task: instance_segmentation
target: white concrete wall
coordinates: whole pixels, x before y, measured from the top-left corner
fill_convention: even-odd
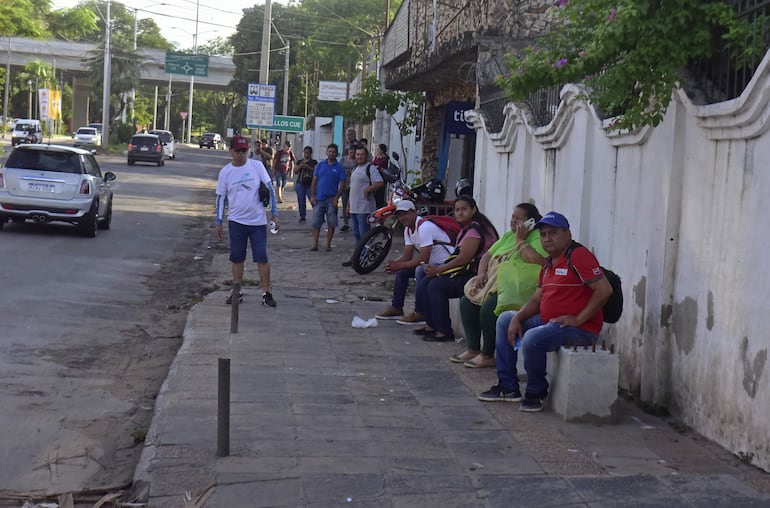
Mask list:
[[[604,333],[620,352],[620,385],[655,406],[664,407],[692,428],[763,469],[770,470],[770,370],[767,359],[770,336],[765,322],[770,294],[770,271],[762,265],[770,248],[770,206],[762,204],[770,192],[770,133],[770,71],[768,54],[752,82],[739,99],[715,105],[693,106],[683,92],[677,92],[661,125],[631,133],[614,134],[577,95],[579,90],[571,85],[563,88],[561,105],[551,125],[533,129],[525,113],[510,103],[505,110],[507,119],[501,133],[489,133],[479,112],[469,113],[477,132],[475,192],[483,212],[504,230],[513,204],[531,199],[543,213],[554,208],[568,216],[574,237],[594,250],[601,262],[622,275],[625,300],[624,314],[619,323],[605,326]]]

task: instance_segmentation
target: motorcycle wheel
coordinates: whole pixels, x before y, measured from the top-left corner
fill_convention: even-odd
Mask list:
[[[357,273],[362,274],[366,274],[371,272],[377,268],[384,260],[388,253],[392,243],[392,230],[384,225],[379,225],[369,230],[361,240],[354,250],[352,258],[352,266]]]

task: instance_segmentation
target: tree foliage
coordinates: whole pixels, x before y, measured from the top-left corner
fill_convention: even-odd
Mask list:
[[[46,15],[50,8],[50,2],[47,0],[3,0],[0,4],[0,35],[5,36],[17,36],[37,38],[47,36],[49,33],[46,21]]]
[[[384,3],[380,0],[304,0],[297,4],[284,5],[272,3],[272,18],[270,68],[268,82],[277,86],[277,105],[283,102],[284,53],[278,49],[290,44],[289,95],[289,114],[304,115],[304,105],[308,104],[311,113],[321,116],[331,116],[339,111],[336,103],[316,103],[319,80],[350,81],[362,70],[364,54],[373,48],[384,24]],[[232,84],[234,92],[243,93],[247,83],[259,81],[263,21],[264,11],[260,5],[247,10],[237,28],[237,32],[231,38],[234,54],[233,59],[237,69]]]
[[[406,159],[404,137],[409,135],[418,124],[422,105],[424,104],[424,96],[421,92],[383,90],[376,74],[372,73],[364,79],[361,92],[351,99],[344,101],[339,104],[340,111],[345,117],[354,119],[360,122],[373,122],[378,110],[387,113],[395,124],[400,134],[401,150],[405,161]]]
[[[745,45],[755,27],[738,20],[731,6],[722,2],[705,2],[698,0],[558,0],[552,13],[556,28],[524,50],[506,55],[507,72],[498,78],[498,83],[512,101],[522,100],[537,89],[568,83],[580,83],[585,86],[587,98],[602,112],[617,115],[613,127],[630,129],[644,125],[656,125],[661,121],[670,102],[672,93],[680,80],[680,72],[691,60],[711,55],[721,38],[739,64],[757,59],[760,48]]]

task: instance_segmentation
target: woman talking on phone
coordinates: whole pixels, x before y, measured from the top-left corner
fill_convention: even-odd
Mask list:
[[[510,221],[510,230],[489,248],[480,261],[477,275],[467,282],[464,295],[460,301],[460,312],[468,348],[464,352],[450,357],[451,362],[462,363],[469,368],[495,367],[494,356],[497,318],[503,311],[519,309],[534,294],[541,266],[545,260],[546,254],[541,244],[539,232],[533,226],[542,217],[536,207],[529,203],[520,203],[514,208]]]

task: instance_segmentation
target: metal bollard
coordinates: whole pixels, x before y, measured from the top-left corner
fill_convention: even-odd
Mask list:
[[[217,438],[217,456],[224,457],[229,456],[230,442],[230,358],[218,358],[218,415]]]
[[[232,287],[232,291],[231,296],[232,296],[231,307],[231,316],[230,333],[238,333],[239,309],[240,297],[239,297],[241,288],[240,284],[234,283]]]

